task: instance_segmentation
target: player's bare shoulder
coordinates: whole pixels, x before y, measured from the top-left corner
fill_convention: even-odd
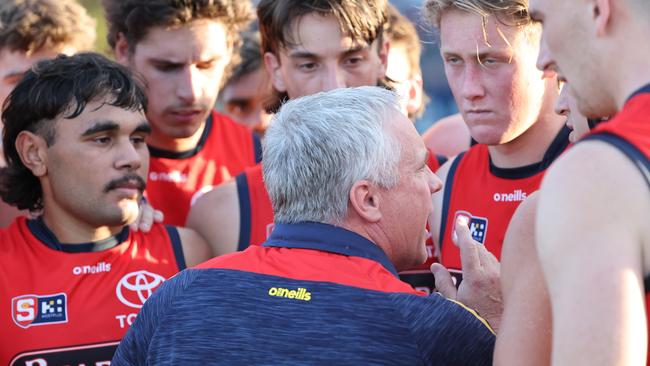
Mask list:
[[[239,238],[240,216],[239,200],[236,180],[233,179],[218,186],[201,196],[191,208],[186,225],[186,227],[194,230],[207,241],[211,248],[214,255],[219,255],[236,251]]]
[[[650,210],[650,191],[640,171],[631,160],[615,147],[600,141],[585,141],[577,144],[568,152],[559,158],[548,170],[542,184],[537,217],[537,232],[543,240],[537,243],[540,250],[540,258],[542,262],[553,258],[558,262],[568,248],[559,247],[561,241],[553,240],[552,236],[557,234],[545,232],[544,227],[548,226],[571,229],[565,226],[584,227],[583,235],[591,233],[596,226],[603,236],[607,228],[620,233],[616,235],[622,242],[639,243],[639,237],[644,238],[643,245],[648,245],[649,229],[647,223],[647,214]],[[644,253],[644,268],[650,268],[650,255]],[[581,232],[575,229],[566,232]],[[624,236],[631,240],[622,240]]]

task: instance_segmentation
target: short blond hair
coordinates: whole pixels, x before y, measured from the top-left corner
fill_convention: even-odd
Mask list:
[[[439,29],[442,15],[447,11],[455,9],[475,13],[484,18],[492,16],[498,19],[501,23],[512,26],[525,26],[533,23],[528,12],[529,4],[529,0],[426,0],[424,7],[424,13],[429,22],[435,27]]]
[[[50,51],[54,50],[58,51],[67,48],[72,48],[76,51],[86,51],[92,49],[96,38],[95,20],[89,16],[85,8],[73,0],[3,0],[0,6],[0,49],[8,49],[12,51],[22,51],[28,54],[44,50]]]

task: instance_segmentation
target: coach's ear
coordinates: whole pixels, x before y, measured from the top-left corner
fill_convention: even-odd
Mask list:
[[[31,171],[34,176],[39,177],[45,176],[47,173],[46,157],[47,159],[47,143],[43,137],[28,131],[21,131],[16,139],[15,144],[17,152],[23,164]]]
[[[611,14],[611,0],[591,0],[590,3],[591,11],[595,24],[596,35],[600,37],[605,36],[610,22]]]
[[[379,189],[372,183],[366,180],[361,180],[354,183],[349,194],[350,206],[361,218],[368,222],[375,223],[381,219],[380,205],[381,197]]]

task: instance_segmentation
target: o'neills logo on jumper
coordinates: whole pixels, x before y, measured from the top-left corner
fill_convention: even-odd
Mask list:
[[[91,274],[95,274],[99,273],[110,272],[111,268],[111,264],[106,262],[100,262],[94,265],[89,265],[77,266],[73,267],[72,272],[74,275]]]
[[[495,193],[493,197],[494,201],[497,202],[517,202],[522,201],[527,198],[527,193],[522,191],[521,189],[518,189],[511,193]]]
[[[152,181],[159,181],[177,183],[183,183],[187,182],[188,178],[187,174],[177,171],[173,170],[168,172],[157,172],[153,171],[149,173],[149,179]]]
[[[290,290],[286,288],[279,288],[273,287],[269,289],[268,293],[270,296],[287,298],[305,301],[311,301],[311,293],[304,288],[299,288],[296,290]]]

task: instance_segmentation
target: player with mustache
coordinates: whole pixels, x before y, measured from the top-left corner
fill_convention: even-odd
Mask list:
[[[4,142],[7,167],[0,170],[0,195],[5,202],[36,214],[35,220],[20,216],[6,229],[0,230],[0,302],[13,308],[0,314],[0,324],[5,342],[0,343],[0,364],[98,364],[109,361],[119,342],[145,300],[166,279],[183,269],[209,259],[211,253],[204,241],[192,231],[154,223],[149,233],[135,232],[127,226],[137,218],[149,163],[149,154],[145,141],[151,130],[145,116],[147,104],[144,90],[125,68],[97,54],[85,53],[70,57],[62,55],[53,60],[42,61],[29,71],[5,101],[2,118],[5,127]]]

